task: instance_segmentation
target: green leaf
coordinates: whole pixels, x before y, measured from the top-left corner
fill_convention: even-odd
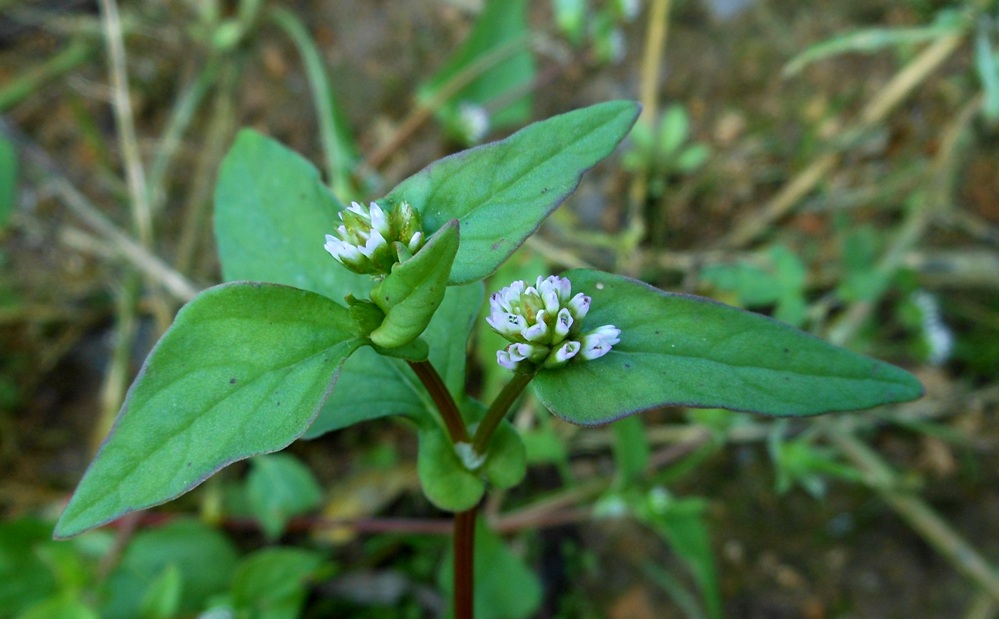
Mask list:
[[[645,435],[645,428],[642,419],[638,417],[629,417],[617,421],[611,427],[614,435],[613,452],[621,483],[627,484],[634,481],[644,474],[649,465],[651,453],[650,447]]]
[[[452,220],[434,234],[412,258],[392,266],[391,272],[371,293],[371,300],[386,314],[382,324],[370,334],[371,341],[380,347],[393,348],[405,345],[419,337],[429,324],[435,312],[443,301],[452,264],[459,246],[458,221]]]
[[[237,610],[254,619],[294,619],[300,616],[307,592],[308,581],[323,563],[322,557],[316,553],[300,549],[279,547],[261,550],[241,561],[233,575],[232,594],[234,604]]]
[[[718,619],[722,618],[722,602],[709,532],[705,520],[706,502],[698,498],[674,498],[661,488],[655,488],[647,494],[645,504],[639,510],[639,517],[666,539],[676,553],[687,563],[699,587],[708,617]]]
[[[221,285],[205,291],[181,310],[174,323],[150,355],[130,391],[113,428],[56,526],[56,537],[66,537],[107,522],[127,512],[159,504],[183,494],[226,465],[251,456],[280,450],[305,432],[332,388],[343,361],[364,342],[352,335],[346,309],[321,296],[306,291],[268,284],[245,283]]]
[[[485,483],[477,473],[471,471],[462,463],[449,439],[444,434],[442,429],[435,424],[427,424],[419,430],[419,444],[417,470],[425,496],[439,509],[452,512],[458,512],[470,509],[478,503],[485,491]]]
[[[530,85],[534,79],[535,64],[528,45],[529,33],[525,17],[527,0],[489,0],[478,18],[467,40],[420,92],[421,101],[428,104],[443,91],[454,88],[464,82],[468,82],[446,98],[446,103],[438,106],[438,118],[455,117],[462,103],[484,106],[518,91],[524,93],[492,112],[490,122],[491,127],[502,127],[525,122],[529,117],[531,106]]]
[[[487,458],[481,469],[482,473],[494,487],[505,489],[515,487],[525,478],[527,469],[526,448],[521,436],[508,421],[504,420],[497,428],[490,440],[487,449]]]
[[[52,597],[33,606],[25,612],[17,616],[17,619],[99,619],[97,614],[87,605],[78,599],[76,594],[65,592]]]
[[[583,174],[611,153],[637,119],[639,104],[627,101],[613,101],[570,112],[530,125],[504,140],[465,151],[438,161],[404,181],[388,195],[385,202],[398,203],[408,201],[420,213],[426,230],[435,231],[454,218],[460,221],[461,242],[450,277],[450,284],[460,284],[480,280],[496,270],[528,236],[538,228],[544,219],[576,189]]]
[[[334,260],[324,249],[324,231],[333,232],[338,221],[337,214],[343,207],[322,183],[315,167],[299,155],[275,141],[252,130],[243,129],[222,162],[215,194],[215,231],[224,280],[229,281],[249,280],[277,283],[312,291],[340,302],[349,293],[365,299],[373,284],[371,278],[352,273]]]
[[[923,388],[915,377],[900,368],[842,349],[772,319],[690,295],[666,293],[630,278],[588,270],[567,271],[575,291],[585,292],[592,300],[584,331],[609,323],[621,329],[620,340],[604,358],[575,363],[558,370],[540,372],[534,380],[537,395],[556,415],[574,423],[588,425],[605,423],[626,415],[663,406],[716,407],[781,416],[799,416],[858,409],[919,398]]]
[[[151,585],[171,566],[176,566],[183,580],[177,612],[183,616],[192,615],[202,608],[208,598],[226,590],[237,562],[237,552],[232,543],[221,533],[197,521],[179,520],[156,529],[140,532],[132,539],[119,564],[106,583],[107,601],[99,615],[104,619],[133,619],[140,616],[140,609]]]
[[[13,143],[6,136],[0,135],[0,232],[5,228],[15,207],[18,170],[17,154]]]
[[[14,615],[57,591],[58,584],[53,573],[42,559],[38,550],[56,543],[51,541],[51,524],[30,518],[0,522],[0,608]]]
[[[535,616],[541,604],[542,590],[538,578],[522,559],[511,551],[499,536],[483,520],[476,522],[474,564],[474,616],[478,619],[524,619]],[[453,552],[449,552],[441,567],[440,576],[441,588],[449,598],[453,598]],[[446,617],[454,617],[453,608]]]
[[[253,514],[260,522],[262,527],[269,538],[277,538],[282,532],[289,518],[307,511],[319,505],[322,499],[322,491],[309,469],[291,454],[271,454],[256,457],[251,460],[251,470],[247,478],[247,491]]]
[[[168,619],[177,616],[181,598],[183,581],[179,568],[175,563],[171,563],[154,579],[142,597],[139,613],[142,619]]]
[[[366,347],[360,349],[348,359],[341,372],[339,383],[350,388],[335,389],[305,437],[311,438],[364,421],[391,415],[405,415],[436,414],[436,407],[415,375],[403,361],[382,356],[372,349]],[[448,288],[444,299],[421,338],[430,344],[429,359],[441,375],[452,394],[462,394],[465,388],[465,369],[468,334],[479,311],[484,295],[484,287],[480,282],[472,285]]]

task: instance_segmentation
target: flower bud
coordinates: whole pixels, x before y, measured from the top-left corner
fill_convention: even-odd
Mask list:
[[[403,202],[388,214],[374,201],[367,207],[353,201],[350,206],[338,214],[342,224],[337,228],[337,236],[326,234],[325,249],[339,262],[354,272],[379,276],[387,275],[393,265],[410,257],[421,248],[425,240],[419,213],[407,202]]]

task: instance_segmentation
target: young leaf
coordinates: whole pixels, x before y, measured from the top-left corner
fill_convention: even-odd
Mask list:
[[[915,377],[900,368],[837,347],[777,321],[699,297],[663,292],[636,280],[590,270],[574,270],[566,273],[574,288],[593,298],[586,320],[587,329],[610,323],[621,329],[620,340],[604,357],[537,374],[534,382],[538,398],[557,415],[574,423],[588,425],[605,423],[623,416],[661,406],[715,407],[780,416],[799,416],[858,409],[919,398],[923,388]]]
[[[306,434],[306,438],[311,438],[364,421],[391,415],[416,415],[437,409],[416,376],[403,361],[382,356],[371,348],[366,347],[359,350],[348,359],[341,372],[339,381],[345,388],[335,390]],[[461,394],[465,386],[465,367],[468,336],[484,296],[484,286],[480,283],[447,288],[444,299],[421,338],[430,344],[429,359],[441,375],[452,394]]]
[[[334,384],[341,365],[364,341],[352,334],[346,309],[319,295],[288,287],[256,283],[240,283],[217,286],[203,292],[180,311],[174,323],[152,352],[133,385],[112,430],[56,526],[56,537],[67,537],[115,519],[127,512],[157,505],[187,492],[225,465],[251,456],[280,450],[305,432]]]
[[[468,150],[435,162],[397,186],[384,201],[395,204],[407,201],[420,213],[426,230],[435,231],[454,218],[460,220],[461,242],[450,276],[450,284],[461,284],[482,279],[494,271],[577,187],[583,174],[611,153],[637,119],[639,104],[628,101],[613,101],[570,112],[530,125],[504,140]]]
[[[417,471],[425,496],[436,506],[444,511],[458,512],[470,509],[479,502],[485,491],[485,483],[479,474],[471,471],[461,462],[451,442],[444,434],[442,429],[435,424],[428,424],[420,429]]]
[[[272,540],[279,537],[291,517],[308,511],[318,506],[323,498],[322,490],[312,473],[301,461],[289,454],[281,453],[257,456],[251,460],[251,470],[247,478],[247,494],[253,514],[260,523],[266,535]]]
[[[451,266],[459,246],[459,235],[457,221],[452,220],[434,234],[417,254],[404,262],[393,265],[391,272],[371,293],[371,300],[386,314],[382,324],[370,334],[372,342],[387,349],[405,345],[416,339],[425,330],[444,297]]]

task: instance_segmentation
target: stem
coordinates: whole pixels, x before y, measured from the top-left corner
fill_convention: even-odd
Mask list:
[[[472,442],[474,452],[478,454],[484,454],[491,437],[513,403],[533,378],[534,374],[516,373],[492,403],[489,409],[478,427]]]
[[[476,522],[476,507],[472,509],[456,513],[454,517],[454,561],[453,565],[454,595],[454,615],[456,619],[474,619],[474,538]]]
[[[454,400],[436,369],[429,361],[414,362],[410,360],[409,365],[426,388],[441,414],[442,419],[448,431],[452,443],[468,443],[470,439],[463,419]]]

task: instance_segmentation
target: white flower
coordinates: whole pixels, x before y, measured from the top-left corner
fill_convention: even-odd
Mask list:
[[[582,293],[572,294],[570,281],[566,278],[551,276],[547,278],[539,277],[534,286],[529,286],[523,281],[516,281],[490,296],[490,314],[486,322],[512,344],[497,352],[497,361],[501,366],[515,371],[532,372],[541,367],[551,369],[564,366],[572,361],[585,361],[601,357],[620,341],[620,330],[612,325],[604,325],[588,333],[581,333],[583,320],[589,311],[591,299]]]
[[[407,257],[398,254],[406,252],[396,248],[395,243],[401,243],[411,255],[422,247],[424,238],[419,215],[407,202],[403,202],[387,214],[375,201],[367,207],[353,201],[350,206],[338,214],[342,223],[336,228],[337,236],[326,234],[325,248],[334,259],[355,272],[382,276],[387,274],[395,263],[400,262]]]
[[[468,101],[464,101],[458,105],[458,116],[457,127],[462,139],[469,143],[475,143],[480,141],[490,129],[490,117],[488,111],[482,106]]]

